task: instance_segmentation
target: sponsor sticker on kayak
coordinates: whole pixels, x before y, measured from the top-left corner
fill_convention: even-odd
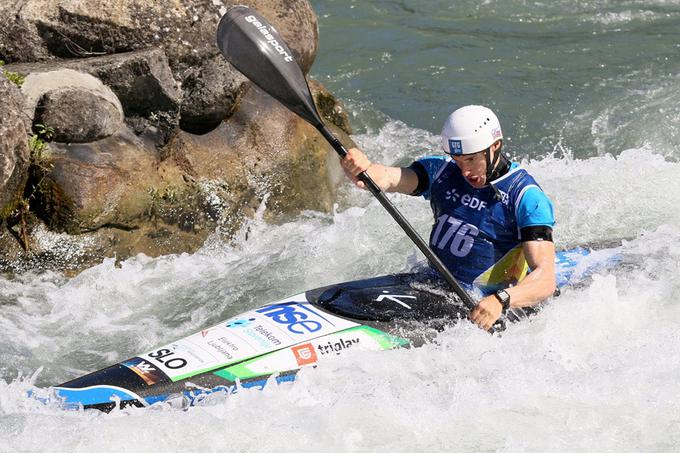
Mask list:
[[[150,386],[159,382],[164,382],[168,381],[167,376],[160,369],[149,362],[138,357],[136,357],[120,363],[124,366],[128,368],[144,380],[145,383]]]
[[[234,383],[237,379],[247,379],[295,370],[305,366],[315,365],[322,360],[346,354],[351,351],[383,350],[405,345],[408,341],[367,326],[357,326],[343,331],[326,335],[307,342],[272,352],[268,354],[245,361],[215,372],[215,374]]]
[[[242,314],[222,323],[170,344],[155,349],[138,357],[159,369],[173,381],[177,381],[254,357],[353,327],[359,324],[318,310],[307,302],[304,293]]]
[[[292,351],[295,358],[298,366],[302,366],[309,365],[316,363],[318,359],[316,354],[314,345],[310,343],[304,343],[304,344],[296,346],[291,347],[291,351]]]

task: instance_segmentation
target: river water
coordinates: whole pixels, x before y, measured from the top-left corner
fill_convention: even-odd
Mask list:
[[[396,165],[438,150],[437,135],[444,117],[456,106],[474,102],[494,107],[503,124],[508,153],[531,170],[555,203],[557,222],[555,233],[557,248],[585,245],[614,247],[623,257],[622,266],[601,271],[577,287],[569,288],[532,321],[512,326],[500,337],[487,335],[465,322],[446,330],[422,348],[360,353],[301,373],[297,383],[238,393],[186,411],[164,407],[125,410],[106,415],[95,412],[65,412],[25,397],[27,389],[59,383],[184,336],[257,305],[321,285],[407,269],[419,256],[381,207],[367,194],[345,186],[333,215],[309,212],[284,225],[268,225],[255,219],[232,245],[211,238],[198,253],[156,258],[139,256],[117,265],[110,259],[72,278],[53,273],[0,277],[0,451],[353,451],[603,451],[677,451],[680,446],[680,282],[680,2],[671,0],[641,1],[456,1],[314,1],[321,32],[319,56],[311,72],[350,106],[356,140],[373,159]],[[395,195],[393,201],[425,236],[432,217],[426,201]]]

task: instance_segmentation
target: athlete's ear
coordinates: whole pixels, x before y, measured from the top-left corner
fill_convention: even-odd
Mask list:
[[[502,139],[500,139],[496,141],[490,146],[490,150],[494,152],[496,151],[500,151],[500,150],[502,147]]]

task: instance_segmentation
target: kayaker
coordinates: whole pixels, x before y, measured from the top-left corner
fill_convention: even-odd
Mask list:
[[[351,148],[342,162],[345,172],[359,188],[365,187],[356,177],[365,170],[384,191],[420,196],[430,201],[435,220],[430,235],[429,245],[460,283],[469,289],[476,287],[485,295],[470,315],[470,320],[487,331],[508,308],[533,306],[551,296],[556,289],[555,266],[555,251],[552,235],[554,220],[552,203],[530,174],[502,153],[503,137],[500,122],[492,110],[479,105],[469,105],[455,110],[445,121],[441,135],[443,150],[448,156],[429,156],[417,160],[407,167],[392,167],[374,163],[358,148]]]

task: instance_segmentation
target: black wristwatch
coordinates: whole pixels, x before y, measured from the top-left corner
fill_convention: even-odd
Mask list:
[[[498,299],[502,306],[502,312],[505,313],[510,307],[511,298],[508,292],[504,290],[500,290],[493,294]]]

